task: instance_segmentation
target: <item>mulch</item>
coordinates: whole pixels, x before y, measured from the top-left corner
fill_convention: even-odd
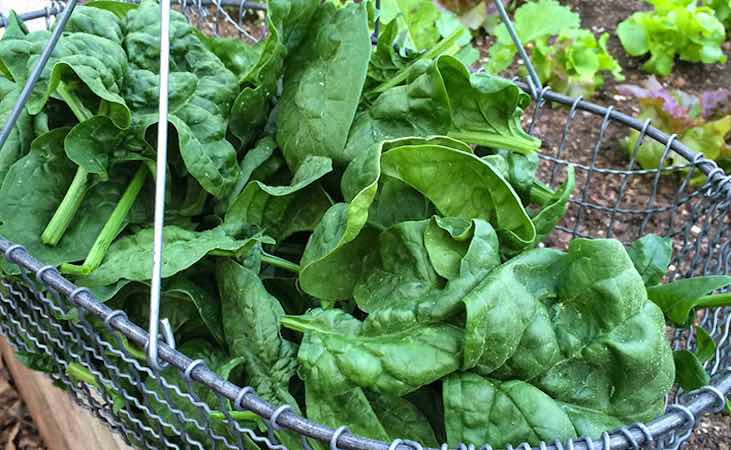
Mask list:
[[[43,450],[47,449],[35,425],[18,392],[15,387],[8,371],[0,356],[0,450]]]

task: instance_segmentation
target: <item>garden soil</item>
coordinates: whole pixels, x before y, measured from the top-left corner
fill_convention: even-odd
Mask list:
[[[31,417],[14,385],[7,368],[0,357],[0,450],[45,450],[46,447]]]

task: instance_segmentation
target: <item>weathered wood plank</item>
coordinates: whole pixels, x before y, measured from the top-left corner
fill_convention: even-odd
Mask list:
[[[90,449],[117,450],[131,450],[116,433],[112,433],[109,429],[84,409],[80,407],[62,390],[53,385],[51,379],[40,373],[28,369],[16,360],[11,348],[4,339],[0,336],[0,351],[12,377],[49,450],[86,450]]]

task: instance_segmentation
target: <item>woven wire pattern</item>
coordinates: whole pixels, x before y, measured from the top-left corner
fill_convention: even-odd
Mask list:
[[[53,268],[36,261],[21,248],[1,238],[0,247],[9,261],[17,263],[21,275],[0,279],[0,331],[30,366],[47,371],[59,386],[137,448],[205,449],[286,448],[278,443],[277,435],[289,428],[328,443],[331,449],[422,449],[419,444],[402,440],[386,443],[357,438],[342,427],[335,430],[299,418],[284,405],[269,405],[257,398],[251,388],[235,386],[208,370],[201,361],[193,361],[163,344],[160,357],[170,364],[160,372],[150,368],[138,354],[148,340],[145,331],[127,320],[126,315],[96,302],[89,292],[68,282]],[[628,154],[619,141],[629,133],[628,123],[614,115],[614,110],[559,97],[544,89],[526,114],[526,128],[543,140],[540,169],[543,181],[553,186],[561,182],[568,163],[576,167],[577,187],[563,222],[548,240],[548,244],[562,249],[572,237],[613,237],[628,243],[650,232],[673,238],[674,251],[670,278],[729,272],[729,178],[713,164],[696,155],[686,156],[687,164],[669,167],[667,157],[673,149],[674,137],[656,138],[648,122],[637,128],[641,141],[657,140],[666,146],[660,169],[643,169],[635,163],[636,149]],[[721,409],[724,394],[731,390],[731,312],[720,308],[699,313],[699,322],[718,343],[716,355],[706,365],[714,386],[687,394],[676,390],[668,399],[668,414],[647,425],[637,424],[604,434],[597,440],[584,438],[564,443],[540,443],[537,449],[617,449],[646,447],[677,448],[688,438],[700,412]],[[257,37],[248,23],[261,21],[260,5],[234,0],[180,0],[175,7],[206,33],[234,36],[254,41]],[[674,348],[694,348],[693,334],[679,329],[673,335]],[[229,411],[249,409],[262,418],[255,422],[234,421]],[[82,367],[92,374],[93,380],[74,377],[74,367]],[[57,2],[41,16],[46,20],[64,6]],[[325,448],[302,437],[302,448]],[[700,173],[708,175],[702,185],[696,182]],[[517,448],[531,448],[526,443]]]

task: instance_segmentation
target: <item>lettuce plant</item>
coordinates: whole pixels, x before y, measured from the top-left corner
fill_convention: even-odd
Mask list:
[[[646,0],[656,8],[652,11],[637,12],[618,25],[617,33],[626,52],[631,56],[640,57],[649,53],[651,57],[642,65],[645,71],[662,76],[670,75],[676,57],[684,61],[708,64],[726,62],[726,57],[720,47],[726,36],[723,24],[717,19],[712,8],[707,6],[698,6],[696,0]]]
[[[617,86],[620,93],[637,98],[640,104],[640,119],[652,119],[654,126],[668,133],[676,134],[680,140],[709,159],[717,161],[721,165],[727,164],[731,154],[731,146],[726,142],[731,132],[731,108],[729,104],[731,93],[728,89],[722,88],[704,92],[698,96],[692,95],[677,89],[673,90],[663,87],[656,78],[650,77],[642,86],[632,85]],[[646,140],[637,151],[636,158],[641,167],[649,169],[656,168],[660,165],[665,146],[655,141]],[[688,161],[671,151],[664,162],[663,167],[686,164]],[[639,132],[633,132],[626,141],[627,152],[632,153],[639,136]]]
[[[721,21],[724,25],[728,34],[731,30],[731,1],[727,0],[711,0],[704,3],[714,10],[715,15],[719,21]]]
[[[542,82],[546,83],[558,91],[573,96],[590,97],[604,82],[604,74],[608,73],[616,80],[624,80],[620,65],[608,52],[606,46],[609,35],[605,33],[597,39],[593,33],[580,27],[580,17],[569,8],[561,5],[555,0],[541,0],[527,3],[517,9],[514,16],[514,24],[519,37],[525,46],[531,48],[531,58]],[[490,49],[486,69],[493,73],[499,73],[511,65],[515,58],[517,51],[504,25],[500,25],[495,29],[496,42]]]

